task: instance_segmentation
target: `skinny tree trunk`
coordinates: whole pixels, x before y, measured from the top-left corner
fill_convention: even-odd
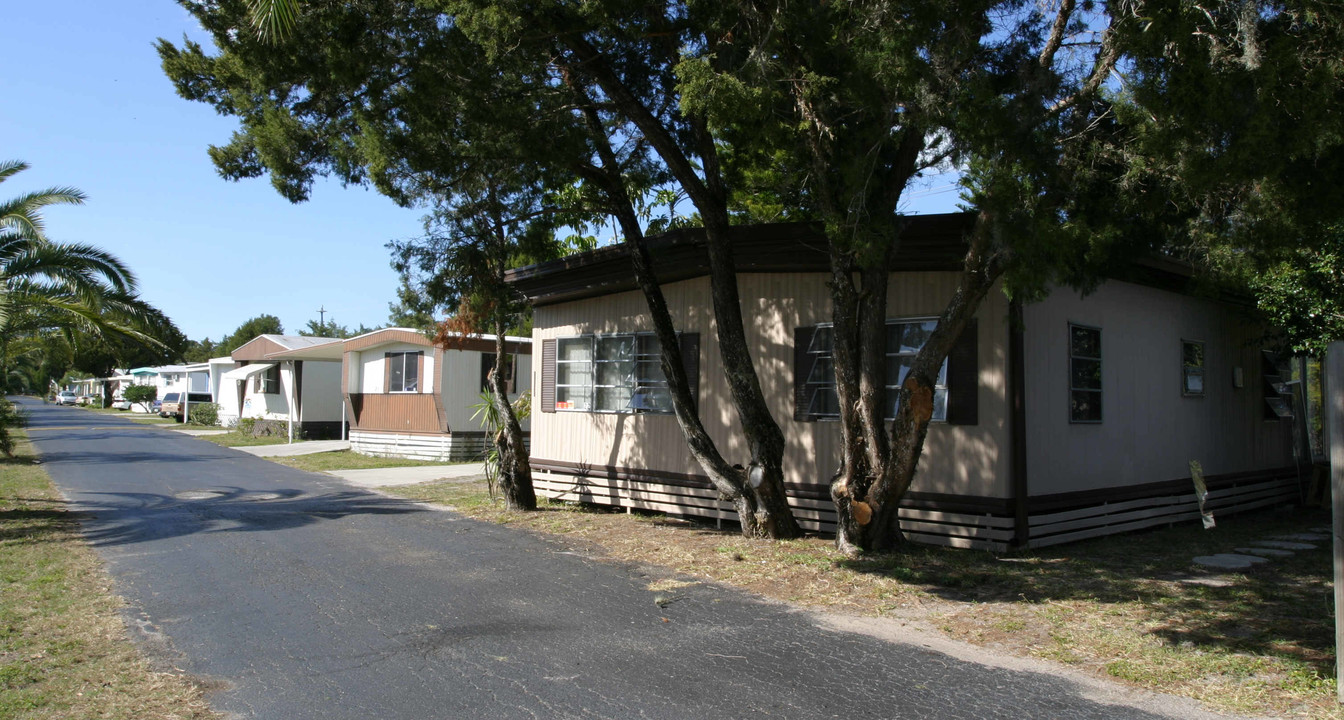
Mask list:
[[[783,435],[764,398],[746,340],[728,231],[727,193],[723,183],[716,145],[701,120],[689,119],[693,136],[690,152],[610,66],[607,57],[579,33],[565,33],[558,39],[579,62],[575,65],[602,89],[611,107],[635,125],[685,191],[704,222],[718,343],[732,399],[751,454],[747,468],[726,474],[720,462],[702,462],[714,483],[738,510],[744,534],[776,538],[795,538],[802,533],[788,506],[783,483]],[[605,171],[620,173],[610,151],[609,138],[604,131],[594,130]],[[608,181],[606,190],[617,206],[629,206],[628,198]],[[693,453],[709,438],[686,434]],[[663,361],[666,370],[669,348],[663,345]],[[699,169],[691,160],[691,151],[699,157]],[[733,475],[739,476],[738,482],[728,482]]]
[[[536,510],[537,503],[531,475],[529,459],[520,423],[508,398],[506,382],[502,371],[507,361],[506,346],[504,336],[505,328],[503,322],[495,322],[495,365],[488,375],[492,401],[500,419],[500,425],[493,439],[498,452],[499,462],[499,486],[505,501],[505,508],[511,510]]]

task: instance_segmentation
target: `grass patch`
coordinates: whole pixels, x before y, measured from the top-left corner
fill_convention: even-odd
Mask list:
[[[445,463],[388,457],[379,457],[364,455],[348,450],[340,450],[306,455],[268,458],[274,462],[303,470],[318,472],[333,470],[371,469],[440,465]]]
[[[118,613],[121,601],[109,593],[110,581],[93,551],[81,542],[76,521],[66,510],[45,473],[36,463],[31,445],[25,439],[18,444],[17,456],[0,463],[0,606],[0,718],[217,718],[207,707],[202,691],[181,675],[154,671],[129,641]]]
[[[1218,519],[1218,528],[1205,532],[1198,523],[1082,542],[1055,548],[1001,554],[913,545],[902,553],[851,559],[837,552],[828,536],[776,542],[745,539],[731,529],[658,515],[542,500],[537,513],[509,513],[488,497],[484,484],[442,482],[385,489],[400,496],[448,505],[469,516],[557,535],[579,548],[619,561],[662,565],[683,573],[730,584],[761,595],[824,610],[904,619],[978,645],[1067,664],[1085,672],[1158,691],[1195,697],[1218,709],[1295,717],[1344,719],[1335,697],[1330,541],[1317,542],[1318,548],[1257,565],[1237,575],[1215,576],[1232,582],[1224,588],[1190,582],[1213,577],[1191,562],[1195,556],[1229,552],[1257,541],[1331,523],[1327,512],[1316,510],[1271,510]]]
[[[201,439],[226,447],[233,447],[256,446],[286,444],[288,441],[287,437],[277,436],[266,436],[258,437],[233,431],[223,434],[197,436]],[[295,442],[303,442],[297,438]]]

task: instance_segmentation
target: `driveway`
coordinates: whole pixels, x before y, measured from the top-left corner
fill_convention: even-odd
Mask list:
[[[134,633],[157,658],[209,682],[217,709],[244,718],[830,718],[1142,718],[1203,716],[1189,701],[1140,694],[1041,672],[980,664],[873,632],[891,626],[866,619],[844,625],[717,586],[697,584],[669,591],[649,588],[667,575],[660,570],[599,562],[537,536],[361,491],[329,476],[298,471],[198,439],[101,415],[24,401],[31,416],[30,434],[50,474],[82,516],[88,537],[108,564]]]

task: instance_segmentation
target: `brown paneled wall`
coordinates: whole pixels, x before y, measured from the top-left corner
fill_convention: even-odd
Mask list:
[[[352,429],[409,432],[448,432],[439,394],[403,393],[382,394],[362,393],[347,393],[352,415]]]

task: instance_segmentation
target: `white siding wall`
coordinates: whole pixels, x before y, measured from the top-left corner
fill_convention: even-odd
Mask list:
[[[822,273],[742,274],[739,285],[748,332],[763,390],[786,439],[786,481],[814,484],[828,482],[838,463],[839,428],[837,424],[793,421],[793,328],[830,321],[830,299]],[[979,425],[955,426],[939,423],[931,426],[913,491],[1009,497],[1006,393],[1007,301],[998,290],[991,292],[979,314]],[[533,454],[536,458],[630,468],[704,474],[687,450],[674,416],[644,414],[540,413],[538,404],[533,414]],[[731,402],[717,346],[707,277],[664,285],[669,307],[678,330],[700,333],[700,416],[728,462],[746,465],[750,457]],[[543,339],[591,333],[600,334],[651,330],[644,298],[638,291],[536,308],[534,312],[534,353],[540,354]],[[957,282],[957,273],[894,273],[891,277],[888,316],[894,318],[937,315],[942,310]],[[539,360],[531,373],[533,387],[539,387]]]
[[[1173,480],[1189,477],[1189,460],[1198,460],[1208,475],[1277,468],[1291,464],[1290,425],[1262,420],[1258,331],[1235,307],[1129,283],[1109,282],[1085,299],[1066,289],[1057,290],[1045,301],[1024,307],[1028,473],[1031,496]],[[1078,424],[1069,422],[1069,355],[1068,326],[1070,322],[1102,328],[1102,423]],[[1205,342],[1205,396],[1184,398],[1181,393],[1181,340]],[[1243,368],[1244,388],[1233,388],[1233,368]]]

